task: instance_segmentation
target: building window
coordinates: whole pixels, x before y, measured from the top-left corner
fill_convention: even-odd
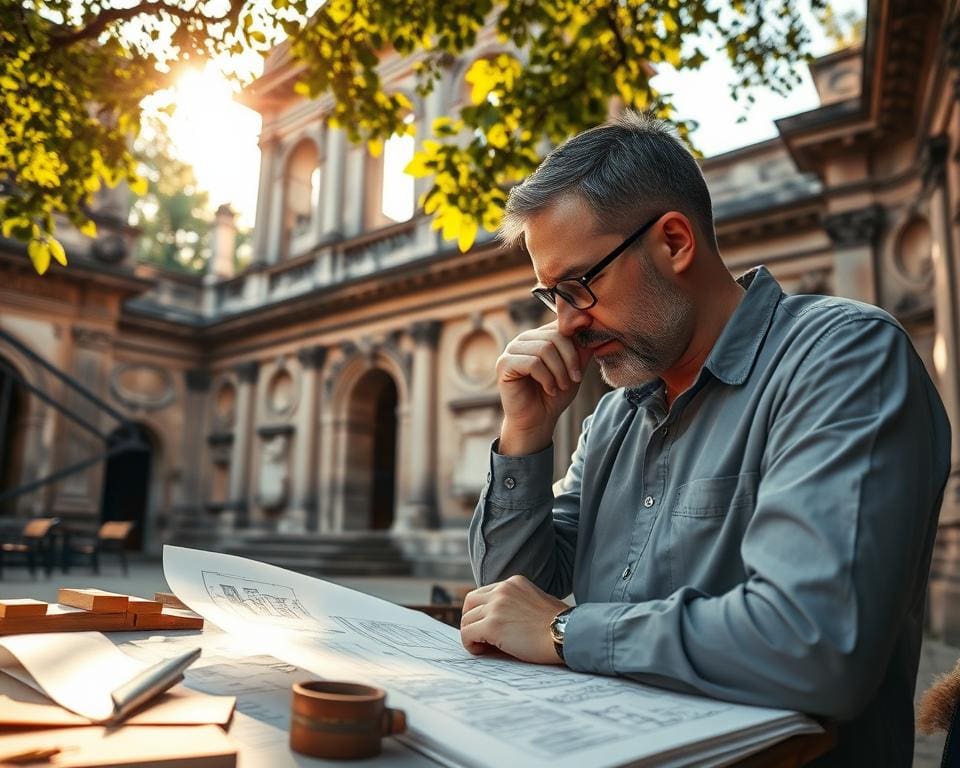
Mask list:
[[[290,154],[285,174],[284,201],[283,256],[288,257],[297,255],[297,240],[308,234],[315,217],[318,213],[319,192],[321,173],[318,150],[313,141],[304,140]]]
[[[367,198],[367,229],[407,221],[413,217],[415,209],[415,181],[413,177],[405,173],[404,169],[413,157],[415,142],[412,136],[395,134],[384,143],[383,152],[379,158],[371,157],[368,165],[370,186]],[[415,120],[412,114],[407,116],[405,123],[410,124]]]

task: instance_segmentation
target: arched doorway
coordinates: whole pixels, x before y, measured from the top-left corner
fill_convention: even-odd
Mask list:
[[[144,448],[119,452],[110,457],[106,463],[104,477],[100,521],[128,520],[136,522],[127,543],[129,549],[142,550],[147,519],[152,461],[156,448],[156,441],[147,429],[139,425],[131,425]],[[109,434],[108,443],[112,447],[119,442],[130,438],[129,432],[122,427]]]
[[[373,369],[364,374],[357,382],[350,395],[346,441],[347,460],[346,464],[344,528],[356,530],[388,530],[393,523],[396,492],[397,388],[391,376],[383,370]]]
[[[27,392],[14,375],[12,366],[0,357],[0,493],[11,490],[20,484],[22,475],[25,431],[22,427],[26,412],[26,404]],[[13,498],[0,503],[0,515],[14,515],[17,499]]]

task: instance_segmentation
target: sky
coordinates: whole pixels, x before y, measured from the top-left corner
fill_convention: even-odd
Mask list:
[[[219,74],[213,63],[203,71],[188,71],[180,77],[174,93],[167,96],[177,105],[170,122],[170,132],[175,150],[182,159],[193,166],[200,187],[208,192],[212,209],[227,202],[239,213],[239,226],[248,228],[254,225],[260,161],[257,143],[261,122],[259,115],[233,100],[237,85],[232,85]],[[723,53],[711,57],[697,72],[677,72],[667,65],[661,65],[652,83],[659,91],[671,94],[679,118],[696,120],[700,127],[691,135],[694,142],[707,157],[777,136],[774,119],[815,108],[819,103],[806,65],[801,68],[802,81],[786,98],[764,90],[753,91],[757,101],[747,111],[729,97],[729,86],[735,77]],[[821,55],[831,51],[835,44],[826,38],[819,24],[810,20],[813,54]],[[852,11],[863,14],[865,0],[832,0],[837,15]],[[706,41],[700,41],[705,52],[715,48]],[[746,116],[746,121],[738,122],[739,116]]]

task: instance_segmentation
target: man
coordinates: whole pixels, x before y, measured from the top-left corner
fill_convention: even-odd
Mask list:
[[[734,281],[717,251],[709,192],[695,160],[659,121],[629,113],[565,142],[510,196],[502,232],[507,243],[524,242],[539,282],[533,293],[558,314],[555,321],[511,340],[496,366],[504,419],[469,535],[471,560],[479,587],[464,600],[462,642],[475,654],[494,647],[528,662],[564,664],[577,671],[627,676],[648,683],[750,704],[796,709],[838,722],[838,746],[819,765],[911,765],[913,745],[912,700],[920,647],[926,578],[950,456],[949,426],[939,397],[903,329],[881,309],[840,298],[786,295],[763,267]],[[613,387],[585,422],[571,466],[555,495],[551,488],[552,434],[558,418],[572,401],[591,357]],[[559,600],[573,591],[575,609]]]

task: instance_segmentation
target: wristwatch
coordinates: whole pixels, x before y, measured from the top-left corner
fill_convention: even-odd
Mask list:
[[[565,662],[564,653],[564,643],[566,627],[569,617],[574,608],[573,606],[558,613],[553,619],[550,625],[550,631],[556,652],[561,660]]]

